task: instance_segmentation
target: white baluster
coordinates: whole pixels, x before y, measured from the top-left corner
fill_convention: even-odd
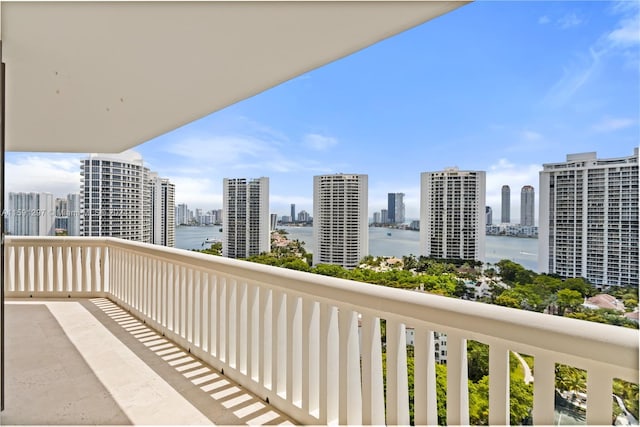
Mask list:
[[[388,424],[398,424],[408,425],[410,421],[409,412],[408,379],[406,351],[406,331],[404,323],[389,318],[386,326],[387,348],[387,415],[387,420]]]
[[[301,299],[295,295],[287,294],[287,354],[288,358],[287,362],[287,400],[300,408],[302,405],[302,392],[301,388],[302,376],[302,332],[301,317],[302,306]]]
[[[315,417],[319,417],[319,397],[320,359],[319,355],[320,351],[319,304],[308,297],[303,299],[302,352],[302,406],[307,412]]]
[[[460,334],[454,333],[447,333],[447,425],[469,425],[468,387],[468,369],[466,340]]]
[[[502,344],[491,344],[489,348],[489,425],[510,425],[510,378],[509,349]]]
[[[339,372],[339,344],[337,310],[336,307],[321,303],[320,306],[320,409],[320,424],[334,424],[338,422],[338,400],[339,396],[336,392],[339,386],[338,376]]]
[[[414,419],[415,425],[438,425],[437,402],[437,390],[435,364],[435,348],[434,331],[416,327],[414,341]]]
[[[340,351],[339,369],[340,373],[339,398],[340,402],[339,407],[339,420],[340,424],[358,425],[362,424],[362,393],[360,371],[360,356],[358,326],[358,317],[356,312],[343,308],[339,310],[339,329]]]
[[[535,367],[535,379],[533,385],[534,390],[533,403],[533,422],[537,425],[554,425],[554,408],[555,404],[554,400],[555,392],[555,361],[548,355],[535,355],[534,363]]]

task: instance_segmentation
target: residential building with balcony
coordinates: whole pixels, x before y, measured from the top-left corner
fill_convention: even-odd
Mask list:
[[[223,178],[223,256],[231,258],[244,258],[270,251],[269,183],[269,179],[265,177],[255,179],[237,178]]]
[[[56,209],[52,193],[40,193],[32,192],[28,193],[20,192],[10,192],[8,195],[8,207],[4,213],[8,226],[8,234],[20,236],[51,236],[55,234],[55,227]]]
[[[531,227],[535,225],[535,192],[534,187],[529,185],[524,185],[521,190],[521,203],[520,216],[521,214],[520,225],[522,226]]]
[[[425,256],[443,259],[451,258],[483,261],[485,249],[485,195],[486,187],[484,171],[462,171],[455,167],[439,171],[421,173],[420,253]]]
[[[151,171],[148,178],[148,184],[151,190],[152,231],[151,239],[151,243],[172,247],[176,246],[175,245],[175,185],[167,179],[159,177],[157,173]]]
[[[313,216],[314,225],[313,229],[314,241],[313,264],[335,264],[351,269],[356,267],[361,259],[368,254],[368,176],[363,174],[333,174],[327,175],[314,176],[313,199],[314,197]]]
[[[639,246],[639,196],[638,147],[631,156],[616,158],[598,159],[595,152],[567,155],[566,162],[545,164],[540,174],[539,270],[565,277],[583,277],[596,286],[627,286],[638,287],[640,279]]]
[[[507,185],[503,185],[501,191],[501,222],[507,224],[511,222],[510,209],[511,211],[510,191],[510,187]]]

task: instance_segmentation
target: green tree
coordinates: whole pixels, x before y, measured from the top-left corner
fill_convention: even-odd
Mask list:
[[[569,289],[561,289],[556,293],[559,310],[559,314],[562,315],[568,310],[574,310],[583,303],[583,297],[580,292],[575,290]]]

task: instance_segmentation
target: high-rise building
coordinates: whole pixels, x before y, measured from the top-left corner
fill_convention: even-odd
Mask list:
[[[361,174],[335,174],[314,176],[314,196],[313,219],[314,248],[313,253],[314,264],[336,264],[348,268],[355,268],[361,259],[368,254],[368,176]]]
[[[141,155],[133,151],[127,151],[119,154],[92,154],[81,162],[81,176],[80,206],[82,213],[80,220],[80,236],[108,236],[150,243],[165,241],[169,246],[172,239],[167,233],[164,240],[160,237],[159,224],[167,223],[162,217],[162,182],[173,185],[159,177],[155,173],[144,167]],[[168,204],[164,210],[174,211],[172,196],[165,200]],[[165,224],[165,232],[170,234],[170,227]],[[164,212],[169,219],[172,214]]]
[[[55,198],[55,213],[54,226],[56,234],[58,234],[58,231],[64,232],[66,233],[68,229],[68,200],[65,198]]]
[[[298,222],[306,223],[307,222],[310,220],[310,216],[308,212],[304,210],[303,210],[298,213],[298,217],[297,218]]]
[[[296,206],[295,204],[291,204],[291,212],[290,218],[291,216],[291,222],[295,222],[296,220]]]
[[[67,195],[68,217],[68,225],[67,232],[68,236],[80,236],[80,219],[81,215],[80,200],[80,193],[72,193]]]
[[[511,223],[510,214],[510,187],[507,185],[503,185],[501,192],[502,196],[501,201],[501,222],[507,224]]]
[[[131,150],[120,154],[92,154],[81,162],[81,205],[83,213],[80,224],[81,236],[106,236],[117,237],[129,240],[144,241],[146,236],[145,224],[150,218],[145,219],[145,208],[144,203],[146,196],[144,189],[146,173],[141,155]]]
[[[521,217],[520,226],[534,226],[535,218],[534,220],[535,212],[535,194],[534,187],[529,185],[524,185],[521,190],[521,208],[520,213]]]
[[[485,209],[485,213],[486,217],[485,219],[486,225],[492,225],[492,209],[490,206],[486,206]]]
[[[440,259],[462,259],[483,261],[485,249],[485,202],[486,180],[485,171],[462,171],[457,168],[448,168],[443,171],[431,172],[425,172],[421,174],[420,248],[422,255]]]
[[[373,223],[375,224],[379,224],[381,221],[381,213],[379,212],[374,212],[373,215]]]
[[[389,222],[388,210],[386,209],[382,209],[381,212],[381,222],[384,224],[388,224]]]
[[[231,258],[244,258],[270,251],[270,226],[269,203],[269,179],[265,177],[256,179],[234,178],[223,178],[223,256]]]
[[[50,193],[38,193],[10,192],[8,196],[8,208],[6,213],[7,223],[7,230],[10,235],[27,236],[50,236],[55,234],[55,207],[53,195]]]
[[[639,286],[639,189],[638,148],[634,148],[634,155],[620,158],[597,159],[597,154],[593,152],[567,155],[566,162],[549,164],[544,164],[540,176],[539,241],[539,268],[541,272],[558,274],[562,277],[583,277],[596,286]]]
[[[270,213],[270,230],[272,231],[277,229],[277,214],[272,213],[271,215]]]
[[[405,214],[404,193],[388,193],[388,222],[392,224],[401,224],[405,222]]]
[[[178,204],[176,208],[176,225],[183,225],[188,224],[188,208],[186,204]]]
[[[151,243],[171,247],[175,247],[175,186],[167,179],[159,177],[157,173],[151,172],[149,175],[149,183],[151,190],[152,227],[151,236]]]

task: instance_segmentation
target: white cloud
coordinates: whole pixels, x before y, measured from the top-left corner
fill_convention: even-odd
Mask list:
[[[537,141],[541,139],[542,139],[542,134],[539,133],[534,131],[528,130],[523,130],[520,135],[524,140],[529,141]]]
[[[221,192],[222,186],[222,179],[217,182],[207,178],[198,178],[183,176],[168,176],[167,178],[175,185],[176,197],[175,205],[182,204],[187,204],[190,209],[201,208],[205,210],[218,209],[222,209],[222,196]]]
[[[313,150],[322,151],[336,145],[338,141],[336,138],[325,136],[318,134],[308,134],[304,136],[303,141],[304,145]]]
[[[510,189],[510,201],[511,209],[510,214],[512,223],[518,223],[520,219],[520,194],[521,188],[525,185],[531,185],[535,188],[536,194],[536,220],[538,217],[539,172],[542,170],[542,166],[537,164],[517,164],[513,163],[507,159],[501,158],[494,164],[489,167],[486,174],[486,204],[492,207],[493,215],[493,222],[498,223],[501,219],[501,191],[503,185],[509,185]]]
[[[592,126],[593,129],[600,132],[610,132],[615,131],[633,126],[637,124],[637,120],[630,118],[613,118],[609,117],[604,119]]]
[[[570,100],[582,87],[586,85],[599,68],[601,60],[601,55],[602,51],[597,51],[591,48],[588,56],[582,56],[576,59],[573,64],[563,69],[563,76],[551,89],[545,97],[545,102],[553,106],[559,106],[564,104]]]
[[[31,155],[23,156],[8,153],[5,165],[6,175],[6,192],[50,192],[56,197],[62,197],[70,193],[76,193],[80,191],[80,160],[85,156],[47,155]]]
[[[558,19],[557,24],[561,29],[569,29],[578,26],[584,21],[576,15],[576,14],[572,12],[565,15]]]
[[[548,16],[544,15],[544,16],[539,17],[538,22],[539,24],[543,25],[547,24],[551,22],[550,18]]]

